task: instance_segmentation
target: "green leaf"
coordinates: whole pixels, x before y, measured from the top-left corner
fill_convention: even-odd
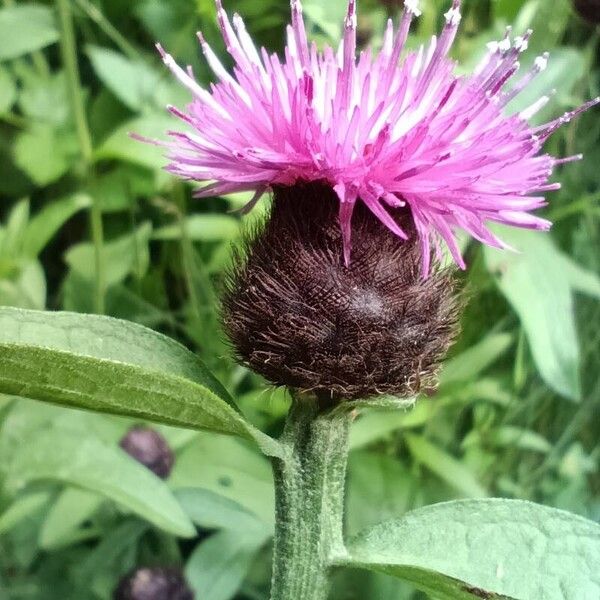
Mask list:
[[[495,16],[498,18],[506,20],[511,23],[516,16],[519,10],[523,4],[523,0],[498,0],[492,4]]]
[[[346,10],[343,2],[321,2],[317,0],[308,0],[302,4],[304,11],[309,21],[311,21],[327,34],[331,41],[338,42],[341,36],[343,20]]]
[[[581,398],[580,365],[580,354],[574,315],[573,291],[580,289],[593,294],[598,291],[596,278],[574,263],[556,248],[549,236],[535,232],[504,228],[499,231],[500,236],[519,251],[519,253],[502,252],[486,247],[484,253],[488,269],[497,276],[497,284],[521,319],[534,360],[541,375],[549,386],[559,393],[575,401]]]
[[[440,380],[440,386],[467,381],[473,379],[499,358],[502,354],[508,350],[513,340],[513,335],[506,333],[489,334],[480,342],[469,348],[460,354],[445,362]]]
[[[234,502],[259,518],[265,528],[271,531],[273,527],[275,510],[272,471],[269,462],[252,448],[236,438],[201,434],[179,454],[170,478],[170,483],[173,488],[202,488]]]
[[[142,61],[135,63],[131,61],[123,55],[110,49],[89,45],[85,49],[94,70],[100,79],[120,101],[134,111],[140,110],[142,106],[152,100],[152,96],[159,76]]]
[[[67,172],[74,156],[74,137],[69,133],[59,134],[52,125],[44,124],[37,124],[29,130],[18,133],[14,145],[15,164],[34,182],[39,186],[44,186],[55,181]]]
[[[44,309],[46,302],[46,281],[44,271],[40,263],[36,259],[31,261],[21,262],[17,275],[10,279],[0,279],[0,305],[4,305],[32,309]]]
[[[132,132],[151,139],[165,139],[167,131],[174,128],[173,118],[163,113],[157,113],[130,120],[122,125],[113,132],[95,152],[96,160],[109,159],[122,160],[153,169],[161,169],[166,163],[163,149],[154,145],[141,142],[131,137]]]
[[[0,248],[3,255],[15,258],[21,256],[22,238],[28,222],[30,213],[30,204],[28,200],[21,200],[13,205],[8,215],[4,229],[4,234],[1,240]]]
[[[9,71],[4,67],[0,65],[0,115],[9,112],[17,98],[17,88],[14,79]]]
[[[210,490],[202,488],[184,488],[176,491],[175,495],[185,512],[195,524],[205,529],[228,529],[234,531],[248,531],[254,527],[266,533],[265,524],[257,516],[238,503],[225,496],[216,493]]]
[[[190,96],[189,92],[172,81],[166,69],[158,69],[143,60],[134,61],[115,51],[97,46],[89,45],[85,50],[97,75],[100,79],[114,95],[133,111],[140,111],[145,108],[162,108],[168,103],[175,104],[188,102]]]
[[[229,240],[239,236],[240,224],[238,220],[232,216],[221,214],[198,214],[187,217],[184,224],[186,234],[190,240],[206,242]],[[182,224],[173,224],[155,230],[151,239],[166,241],[179,240],[182,236]]]
[[[136,519],[126,521],[109,531],[90,553],[86,554],[84,559],[77,562],[76,580],[79,588],[74,596],[78,598],[80,593],[88,593],[92,590],[96,591],[96,585],[100,582],[101,587],[106,575],[110,573],[113,590],[119,575],[125,573],[135,565],[137,547],[140,539],[148,529],[147,524]],[[108,598],[109,594],[105,592],[100,595],[94,593],[93,598]]]
[[[511,448],[518,448],[523,450],[544,453],[549,453],[552,449],[552,445],[544,437],[537,433],[527,429],[511,426],[504,426],[498,428],[492,432],[492,436],[491,443],[497,446]]]
[[[41,76],[35,72],[28,73],[23,82],[23,87],[19,96],[18,104],[24,115],[34,122],[38,121],[42,124],[51,124],[55,126],[64,126],[72,118],[67,91],[67,83],[64,70],[57,73],[45,76]]]
[[[405,438],[409,448],[416,461],[424,465],[449,485],[463,494],[473,497],[482,497],[487,495],[485,488],[481,485],[474,475],[466,466],[450,455],[421,436],[407,434]]]
[[[143,223],[135,231],[105,243],[103,247],[104,259],[106,268],[105,279],[108,287],[122,282],[128,275],[133,274],[140,280],[146,273],[150,259],[148,246],[152,230],[151,223]],[[85,242],[70,247],[65,254],[65,262],[81,277],[95,282],[95,249],[93,243]]]
[[[397,459],[380,453],[370,452],[357,452],[351,454],[348,469],[347,518],[347,528],[349,536],[355,534],[382,521],[400,516],[406,512],[414,500],[414,493],[418,484],[415,476]]]
[[[547,69],[538,75],[507,107],[507,112],[511,114],[526,109],[545,95],[552,95],[555,89],[559,93],[547,106],[534,116],[532,122],[537,124],[547,122],[557,111],[557,105],[568,105],[571,101],[571,93],[574,87],[584,74],[586,66],[586,60],[583,53],[573,48],[556,48],[551,53]],[[530,50],[522,67],[525,71],[531,67],[535,58],[535,51]],[[532,37],[532,43],[540,38],[539,34],[549,30],[544,26],[537,29]],[[541,52],[553,46],[538,46]]]
[[[126,415],[193,429],[204,429],[240,436],[258,443],[264,453],[279,455],[281,451],[279,444],[250,425],[233,407],[233,401],[218,381],[210,374],[197,357],[173,340],[134,323],[104,317],[71,313],[53,313],[0,308],[0,392],[98,412]]]
[[[74,214],[81,210],[90,206],[91,200],[89,196],[80,193],[60,199],[54,200],[50,203],[46,204],[28,223],[24,232],[22,242],[23,248],[23,252],[26,256],[35,257],[40,253],[59,230]]]
[[[96,512],[104,500],[103,496],[83,489],[75,488],[66,488],[58,497],[56,501],[49,510],[40,533],[40,546],[45,549],[51,549],[59,547],[72,539],[78,528]]]
[[[381,524],[358,536],[350,545],[348,558],[340,560],[336,564],[369,569],[393,575],[410,582],[419,589],[441,600],[495,599],[505,597],[527,600],[594,600],[600,596],[600,526],[573,514],[523,501],[489,499],[450,502],[431,506],[411,512],[400,519]]]
[[[0,515],[0,535],[4,534],[24,521],[29,519],[50,501],[50,493],[45,491],[33,492],[18,498]]]
[[[96,493],[114,501],[160,528],[183,537],[194,537],[195,529],[167,487],[165,483],[119,448],[108,445],[95,438],[70,435],[63,430],[55,429],[36,435],[34,444],[22,446],[11,461],[6,484],[8,488],[18,490],[30,482],[53,480],[71,484]]]
[[[235,596],[251,566],[256,553],[265,540],[265,536],[250,535],[246,532],[234,531],[220,531],[198,545],[190,557],[185,569],[186,578],[198,597],[204,600],[229,600]]]
[[[59,36],[52,9],[32,3],[6,7],[0,10],[0,60],[12,59],[45,47],[57,41]]]
[[[127,167],[121,166],[109,172],[94,178],[89,187],[89,193],[99,204],[103,212],[118,212],[132,209],[135,196],[139,193],[127,171]],[[155,190],[152,183],[152,190]]]
[[[350,433],[349,444],[351,449],[357,449],[368,445],[375,441],[388,436],[394,432],[401,429],[405,430],[415,428],[423,425],[430,419],[440,407],[440,400],[431,401],[427,399],[419,399],[415,406],[405,411],[397,410],[390,411],[372,410],[360,415],[353,424]]]
[[[576,263],[566,254],[560,254],[560,265],[573,290],[586,294],[600,300],[600,278],[596,273],[587,270]]]
[[[538,34],[533,36],[530,44],[532,52],[542,52],[557,46],[563,35],[569,23],[570,17],[572,13],[572,6],[570,0],[555,0],[550,3],[544,0],[538,0],[531,27]],[[567,72],[571,66],[567,66]]]

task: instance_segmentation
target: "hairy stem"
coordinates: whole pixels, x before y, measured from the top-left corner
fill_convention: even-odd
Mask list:
[[[77,52],[70,0],[57,0],[56,4],[61,30],[60,44],[62,60],[64,65],[67,84],[67,90],[75,123],[81,155],[87,177],[91,178],[93,155],[93,148],[91,136],[87,121],[80,80],[79,70],[77,60]],[[96,283],[95,306],[96,312],[102,314],[105,310],[105,287],[104,240],[102,214],[98,199],[93,197],[90,212],[90,225],[95,253],[95,265]]]
[[[349,414],[332,412],[320,413],[317,400],[302,397],[295,399],[281,440],[286,449],[285,459],[273,459],[276,501],[276,529],[275,533],[271,600],[324,600],[328,595],[331,563],[333,559],[344,555],[343,524],[345,479],[348,451]]]

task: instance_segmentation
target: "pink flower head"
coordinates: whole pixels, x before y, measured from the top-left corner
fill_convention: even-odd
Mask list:
[[[242,191],[255,191],[250,207],[273,185],[291,186],[300,181],[326,181],[337,193],[346,264],[350,259],[352,210],[360,199],[381,222],[403,240],[407,237],[387,208],[408,206],[422,245],[424,274],[429,272],[431,246],[439,253],[442,239],[460,268],[465,266],[454,234],[458,228],[490,246],[508,247],[485,226],[493,222],[546,231],[552,224],[530,212],[545,205],[544,192],[558,189],[560,184],[547,184],[554,166],[582,157],[558,159],[542,152],[545,140],[563,124],[600,101],[600,97],[544,125],[532,127],[527,121],[550,100],[546,95],[518,114],[507,114],[506,107],[547,65],[548,54],[538,57],[530,71],[513,81],[519,68],[518,57],[526,48],[531,31],[512,40],[509,29],[503,40],[490,44],[486,55],[470,77],[454,74],[455,64],[448,56],[461,20],[460,0],[453,0],[442,33],[423,46],[402,56],[412,18],[419,15],[418,0],[406,0],[397,28],[389,20],[381,50],[376,56],[369,47],[356,56],[356,0],[349,1],[342,40],[336,52],[328,45],[321,51],[307,41],[300,0],[291,0],[292,22],[288,29],[284,60],[255,46],[238,14],[233,16],[233,27],[220,1],[216,0],[220,29],[235,65],[231,75],[199,33],[202,50],[218,81],[207,90],[197,83],[189,67],[186,72],[158,45],[165,63],[194,98],[185,113],[171,106],[169,110],[191,127],[185,132],[173,131],[171,142],[157,142],[169,148],[169,171],[185,179],[208,182],[195,195],[204,197]]]

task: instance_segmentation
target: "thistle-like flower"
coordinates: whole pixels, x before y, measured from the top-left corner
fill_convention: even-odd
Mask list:
[[[513,38],[509,29],[502,40],[493,43],[471,76],[456,76],[454,63],[448,56],[461,20],[460,0],[453,0],[440,35],[415,51],[404,52],[411,22],[420,12],[417,0],[406,0],[397,27],[389,20],[380,52],[364,51],[356,57],[356,0],[349,0],[342,41],[337,51],[327,46],[321,51],[308,42],[299,0],[291,0],[292,19],[283,60],[254,45],[239,15],[230,22],[220,0],[216,0],[220,28],[235,65],[232,74],[226,70],[200,33],[199,38],[205,56],[218,81],[206,90],[159,45],[164,62],[194,96],[186,111],[168,107],[186,126],[184,131],[170,131],[171,141],[155,142],[168,148],[169,171],[185,179],[206,182],[195,194],[204,197],[242,191],[254,191],[248,210],[270,189],[275,199],[266,223],[246,237],[244,253],[238,253],[228,277],[223,304],[223,323],[240,360],[276,384],[310,391],[327,401],[391,394],[407,397],[434,385],[437,367],[456,333],[460,305],[450,271],[440,265],[444,243],[460,268],[465,266],[455,235],[458,229],[493,247],[507,247],[487,226],[493,222],[544,231],[551,223],[531,213],[545,204],[544,193],[561,187],[548,181],[555,167],[581,157],[555,158],[543,152],[544,141],[563,124],[600,101],[596,99],[542,126],[529,125],[529,120],[550,100],[546,95],[521,112],[510,114],[509,105],[547,65],[548,54],[538,57],[529,71],[517,78],[519,55],[526,50],[531,32]]]
[[[532,126],[527,122],[550,100],[546,95],[518,114],[506,114],[506,107],[548,63],[548,54],[537,57],[531,70],[515,80],[519,67],[518,57],[527,47],[531,31],[511,39],[510,29],[501,41],[493,43],[472,75],[461,77],[454,73],[455,64],[448,56],[461,20],[460,0],[453,0],[442,32],[427,45],[402,56],[412,18],[419,15],[418,0],[407,0],[397,29],[389,20],[380,52],[375,56],[369,47],[356,58],[356,0],[349,0],[343,38],[337,51],[328,46],[321,51],[307,41],[300,0],[291,0],[292,22],[288,29],[285,59],[257,50],[238,15],[233,16],[233,27],[220,1],[216,0],[219,23],[228,51],[236,63],[231,75],[199,33],[202,50],[218,81],[208,92],[196,82],[189,68],[186,72],[158,45],[166,64],[195,97],[185,113],[171,106],[170,111],[191,127],[186,131],[171,132],[169,171],[185,179],[210,182],[196,193],[200,197],[252,190],[256,193],[251,205],[268,189],[309,181],[326,181],[339,197],[339,220],[343,236],[345,262],[349,264],[352,240],[352,214],[357,201],[362,201],[377,218],[402,240],[409,235],[390,214],[389,208],[408,207],[421,244],[424,275],[429,271],[431,246],[439,250],[443,239],[458,265],[465,267],[454,233],[458,228],[490,246],[506,247],[486,226],[490,222],[546,230],[551,224],[530,212],[545,205],[543,194],[560,186],[548,181],[555,166],[581,157],[555,158],[542,152],[545,140],[563,124],[600,101],[600,97],[544,125]]]

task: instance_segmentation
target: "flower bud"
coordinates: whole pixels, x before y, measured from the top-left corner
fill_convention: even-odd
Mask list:
[[[573,3],[576,10],[582,18],[592,24],[600,24],[600,0],[573,0]]]
[[[133,426],[120,441],[120,445],[122,449],[139,462],[145,466],[159,477],[165,480],[169,475],[174,463],[174,455],[163,436],[153,429],[143,426]]]
[[[385,395],[409,397],[434,384],[439,364],[456,334],[460,302],[457,297],[452,272],[435,265],[428,277],[423,277],[421,249],[409,211],[404,208],[392,210],[391,215],[410,238],[403,242],[386,227],[360,202],[356,204],[352,218],[352,254],[347,266],[344,257],[344,244],[338,216],[339,199],[331,188],[320,183],[275,188],[271,214],[263,226],[247,234],[243,250],[235,253],[233,266],[228,274],[223,302],[222,320],[239,360],[274,384],[311,392],[326,403]]]
[[[194,593],[192,592],[179,569],[171,568],[155,567],[153,568],[139,568],[126,575],[119,583],[113,595],[113,600],[194,600]]]

